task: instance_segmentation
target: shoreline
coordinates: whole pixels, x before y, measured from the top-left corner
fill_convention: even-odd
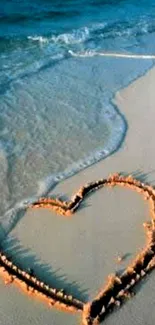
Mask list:
[[[154,114],[154,104],[155,100],[154,91],[155,68],[153,68],[142,77],[137,80],[124,89],[117,93],[114,102],[123,114],[127,120],[129,127],[127,135],[120,149],[113,155],[66,180],[56,186],[52,192],[56,196],[61,198],[60,193],[65,194],[69,197],[71,193],[74,193],[82,185],[95,179],[106,178],[108,174],[118,172],[124,174],[132,174],[134,178],[153,185],[155,182],[154,158],[155,159],[153,133],[154,135],[154,124],[153,120]],[[125,310],[127,314],[126,325],[130,324],[130,309],[132,305],[132,316],[133,314],[132,323],[137,325],[137,312],[141,312],[143,309],[144,316],[144,320],[151,325],[151,318],[148,318],[148,313],[147,300],[149,304],[152,298],[153,290],[147,294],[143,295],[143,292],[147,292],[148,288],[147,284],[141,288],[139,296],[134,298],[134,302],[128,303],[118,313],[121,318]],[[28,213],[26,214],[14,231],[10,235],[26,236],[24,227],[22,228],[25,221],[27,226],[26,218]],[[97,213],[101,213],[104,204],[104,213],[106,216],[107,210],[107,206],[111,205],[110,196],[106,201],[106,205],[103,203],[101,192],[99,194]],[[87,225],[95,236],[90,239],[94,242],[99,242],[99,229],[94,227],[91,222]],[[107,321],[107,324],[123,324],[118,317],[118,321],[114,313]],[[132,211],[131,206],[128,212],[128,201],[126,196],[125,202],[127,209],[125,217],[126,218],[130,217]],[[117,217],[119,223],[120,218],[125,216],[119,215],[117,203],[114,211]],[[32,241],[37,240],[38,247],[44,243],[39,243],[38,238],[38,233],[34,233],[33,236]],[[63,320],[63,314],[60,317],[55,315],[55,324],[61,324],[60,319]],[[81,210],[78,213],[77,219],[83,214],[85,217],[86,212]],[[96,215],[95,207],[91,205],[92,214]],[[80,252],[83,248],[82,243],[77,244]],[[81,228],[81,217],[77,223],[80,230]],[[92,251],[92,257],[96,257],[97,251]],[[151,312],[155,317],[154,308],[152,304]],[[80,231],[73,228],[73,235],[75,236],[76,231]],[[141,302],[141,308],[137,309],[140,300]],[[132,224],[134,216],[131,216],[130,222]],[[78,239],[73,237],[76,244],[78,243]],[[149,281],[153,281],[153,277],[149,276]],[[44,217],[44,210],[39,213]],[[60,257],[63,261],[65,258],[62,254]],[[49,247],[49,254],[52,255],[52,251]],[[110,247],[106,247],[108,255]],[[114,225],[112,227],[112,232],[115,232]],[[102,278],[102,268],[99,273]],[[72,260],[73,254],[68,257]],[[47,323],[50,324],[50,315]],[[103,220],[103,229],[105,224],[105,220]],[[127,233],[128,229],[123,229]],[[138,241],[139,234],[137,234],[137,239]],[[53,221],[51,221],[51,226],[53,225]],[[136,209],[138,204],[133,208]],[[88,206],[85,210],[89,210]],[[56,248],[58,244],[58,239],[57,241]],[[3,291],[4,295],[5,297],[5,291]],[[105,238],[107,235],[105,232]]]

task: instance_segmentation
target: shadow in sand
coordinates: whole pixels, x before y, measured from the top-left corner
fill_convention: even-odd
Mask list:
[[[111,312],[116,313],[119,311],[119,308],[114,305],[114,306],[109,307],[111,308],[107,308],[106,312],[100,314],[99,319],[99,323],[101,323],[107,318],[110,316]]]
[[[155,274],[155,269],[153,269],[149,275],[149,276],[144,277],[143,280],[143,281],[138,282],[136,286],[134,287],[133,291],[136,295],[139,291],[140,292],[144,285],[147,285],[147,283],[149,280],[151,275],[154,276]]]
[[[109,317],[111,312],[117,313],[119,310],[119,306],[114,305],[116,304],[111,304],[108,308],[107,306],[106,312],[101,313],[99,316],[99,323],[103,322],[107,317]],[[135,287],[131,290],[129,290],[129,295],[131,292],[131,297],[138,293],[143,287],[144,286],[146,285],[149,279],[150,278],[147,277],[143,278],[143,281],[138,282]],[[128,302],[129,297],[128,299],[122,297],[122,299],[119,299],[120,303],[120,306],[123,302],[123,305]],[[155,271],[153,270],[152,270],[151,273]]]
[[[130,257],[131,257],[131,253],[125,253],[122,257],[122,261],[124,262],[125,261]]]
[[[29,249],[25,249],[15,237],[10,237],[2,242],[1,249],[12,262],[20,268],[28,272],[31,268],[34,272],[34,274],[39,280],[44,282],[50,286],[59,290],[63,289],[67,293],[65,294],[71,295],[84,302],[88,301],[88,295],[86,289],[81,289],[79,284],[76,281],[70,282],[65,274],[63,274],[60,268],[56,270],[52,270],[50,265],[41,262]]]
[[[142,182],[143,183],[147,184],[147,183],[149,180],[149,185],[151,185],[155,184],[155,178],[154,180],[150,180],[150,179],[148,180],[149,177],[149,176],[154,175],[155,177],[155,170],[153,170],[149,172],[146,173],[139,169],[138,169],[134,171],[133,171],[126,173],[128,172],[120,172],[121,175],[125,176],[132,175],[132,177]]]

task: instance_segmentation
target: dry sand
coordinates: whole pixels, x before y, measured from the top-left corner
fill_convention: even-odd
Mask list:
[[[125,268],[133,257],[144,246],[144,236],[142,223],[150,218],[147,203],[142,200],[141,196],[127,189],[114,189],[102,189],[92,195],[84,202],[79,210],[70,218],[66,219],[62,216],[57,216],[49,210],[34,210],[30,209],[13,230],[5,244],[5,248],[10,256],[23,267],[34,267],[36,274],[51,284],[64,288],[70,293],[85,301],[93,298],[106,280],[108,274]],[[128,87],[117,93],[114,101],[127,120],[128,126],[126,138],[121,148],[115,154],[60,184],[54,189],[53,194],[69,196],[75,193],[80,186],[87,182],[105,177],[114,172],[130,174],[153,185],[155,180],[154,121],[155,96],[154,91],[155,70],[153,67],[145,76],[134,82]],[[80,315],[71,315],[52,309],[40,302],[25,295],[13,285],[5,287],[0,279],[1,296],[0,301],[0,324],[15,324],[58,325],[65,324],[69,325],[80,324]],[[104,323],[108,325],[117,324],[127,325],[131,324],[135,325],[144,324],[151,325],[155,323],[154,301],[155,297],[154,280],[154,271],[137,287],[137,295],[126,303],[123,307],[109,316]],[[122,263],[117,264],[117,255],[126,256]]]

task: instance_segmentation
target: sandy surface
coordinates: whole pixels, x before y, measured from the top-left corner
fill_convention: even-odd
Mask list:
[[[60,288],[64,287],[66,291],[85,301],[93,298],[106,280],[108,274],[119,270],[122,271],[144,244],[144,236],[142,224],[149,216],[147,203],[142,200],[140,195],[127,189],[101,189],[86,200],[72,218],[65,219],[61,216],[57,216],[49,210],[34,210],[30,209],[17,225],[10,235],[4,246],[8,253],[25,268],[34,267],[36,274],[48,282]],[[154,91],[155,69],[152,69],[143,77],[136,81],[126,88],[117,93],[114,101],[127,120],[128,126],[126,138],[122,146],[117,153],[60,184],[53,191],[54,195],[69,197],[77,191],[79,187],[89,181],[105,177],[114,172],[130,174],[144,181],[155,184],[155,173],[154,128],[154,119],[155,95]],[[80,323],[80,315],[69,315],[51,308],[38,301],[22,294],[19,289],[11,285],[6,288],[0,279],[1,296],[0,301],[0,324],[16,324],[57,325],[66,324],[71,325]],[[110,325],[115,324],[134,325],[143,324],[152,325],[155,321],[154,301],[155,297],[154,280],[154,271],[152,274],[137,287],[137,295],[116,312],[112,314],[105,320],[105,324]],[[126,257],[122,263],[118,265],[116,261],[118,254]]]

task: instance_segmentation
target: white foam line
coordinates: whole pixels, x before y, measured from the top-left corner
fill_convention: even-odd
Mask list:
[[[76,53],[70,50],[69,49],[69,53],[73,56],[80,57],[89,57],[98,56],[109,57],[124,58],[141,59],[155,59],[155,55],[132,54],[115,53],[108,52],[104,53],[106,52],[94,52],[90,51],[81,53]]]

